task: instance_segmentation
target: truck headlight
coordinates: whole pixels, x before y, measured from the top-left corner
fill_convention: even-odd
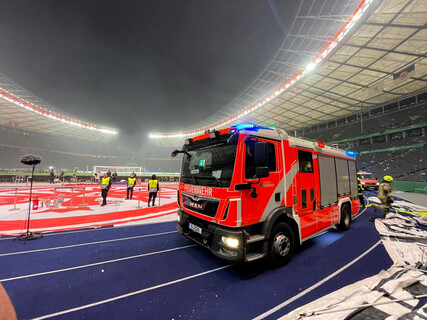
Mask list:
[[[237,248],[239,245],[239,240],[237,239],[226,237],[222,236],[221,238],[221,242],[227,246],[231,248]]]

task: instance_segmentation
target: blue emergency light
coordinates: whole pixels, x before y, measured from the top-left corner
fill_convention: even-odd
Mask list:
[[[347,150],[346,152],[345,150],[345,155],[352,158],[356,158],[357,152],[355,151]]]
[[[269,130],[273,130],[273,129],[268,127],[258,126],[254,124],[248,124],[242,123],[244,124],[239,124],[232,127],[239,131],[241,130],[252,131],[258,132],[258,130],[263,129]]]

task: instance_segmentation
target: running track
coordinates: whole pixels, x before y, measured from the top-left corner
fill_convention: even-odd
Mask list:
[[[250,264],[230,266],[215,257],[205,249],[194,244],[177,233],[173,222],[138,226],[116,227],[54,233],[48,234],[40,240],[24,243],[4,238],[0,239],[0,280],[14,303],[19,319],[96,319],[100,318],[113,319],[249,319],[257,317],[271,319],[281,316],[295,308],[341,287],[377,273],[383,269],[387,269],[392,263],[382,245],[378,244],[379,236],[373,225],[368,219],[373,209],[369,208],[354,221],[348,232],[330,231],[305,243],[287,266],[279,269],[269,269],[262,261]]]

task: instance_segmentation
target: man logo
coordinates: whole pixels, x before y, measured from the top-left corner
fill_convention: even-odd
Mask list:
[[[190,204],[190,207],[197,209],[203,210],[204,209],[204,205],[190,201],[189,206]]]

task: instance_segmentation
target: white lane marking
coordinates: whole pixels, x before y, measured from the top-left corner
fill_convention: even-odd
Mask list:
[[[88,223],[71,225],[59,226],[43,228],[31,228],[31,231],[35,232],[48,231],[55,231],[55,229],[62,228],[90,227],[101,226],[104,224],[113,224],[119,222],[124,222],[133,220],[138,221],[150,218],[154,218],[160,214],[169,214],[176,213],[178,209],[173,209],[165,211],[161,211],[154,213],[150,213],[145,215],[139,216],[130,217],[118,219],[102,221],[97,223],[92,222]],[[19,230],[8,230],[7,232],[11,234],[18,234],[22,232]]]
[[[178,232],[176,231],[170,231],[168,232],[159,233],[144,235],[136,236],[106,240],[83,243],[71,245],[54,247],[48,248],[39,249],[23,251],[4,253],[0,254],[0,257],[7,256],[23,254],[29,253],[40,252],[55,250],[71,248],[91,245],[98,244],[108,243],[113,242],[129,240],[134,239],[151,237],[169,234],[176,233]]]
[[[79,233],[86,232],[99,231],[115,229],[123,227],[123,228],[128,227],[133,227],[135,226],[123,225],[119,225],[112,227],[108,227],[96,226],[89,229],[79,230],[73,230],[58,232],[52,231],[44,233],[43,236],[53,236],[67,234]],[[6,236],[9,238],[0,238],[0,240],[8,240],[13,239],[16,237]]]
[[[381,240],[377,242],[367,250],[363,253],[350,262],[345,265],[320,281],[313,285],[296,295],[285,301],[273,308],[252,319],[257,320],[263,319],[272,314],[283,308],[289,304],[300,298],[315,289],[323,284],[340,273],[345,270],[368,254],[373,250],[380,244],[381,244]]]
[[[175,248],[152,252],[137,255],[121,258],[109,260],[88,264],[72,267],[65,268],[63,269],[59,269],[43,272],[25,275],[10,278],[0,279],[0,283],[5,282],[34,277],[63,272],[85,268],[99,265],[111,263],[128,260],[143,257],[160,254],[175,251],[197,246],[197,244],[193,244],[191,245],[183,246]]]
[[[153,286],[121,295],[117,296],[107,299],[88,304],[73,308],[42,316],[34,318],[33,320],[41,320],[62,315],[81,310],[97,306],[103,304],[126,298],[132,296],[140,294],[146,292],[171,285],[182,282],[208,274],[225,269],[232,265],[228,265],[220,267],[182,278],[165,283]]]

